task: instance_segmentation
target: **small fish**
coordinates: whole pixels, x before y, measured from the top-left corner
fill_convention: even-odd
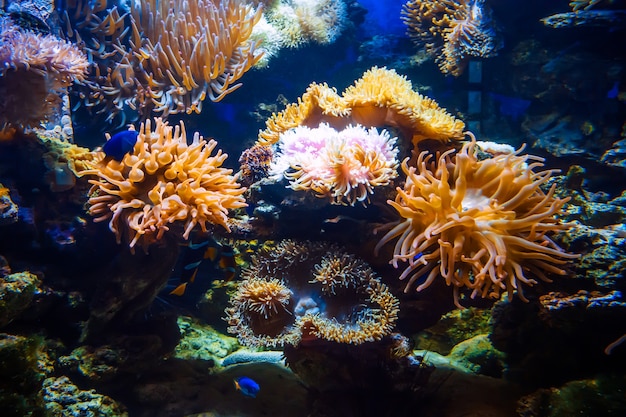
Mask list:
[[[182,262],[178,265],[182,265],[182,272],[179,280],[180,284],[168,294],[179,296],[185,295],[188,285],[194,283],[199,270],[203,263],[208,260],[217,268],[223,272],[225,281],[228,282],[234,279],[236,275],[236,262],[233,248],[226,245],[222,245],[211,238],[208,238],[197,243],[191,242],[187,245],[187,250],[183,253]]]
[[[236,273],[236,263],[234,254],[234,250],[229,246],[224,245],[220,254],[220,258],[218,264],[219,268],[224,272],[224,279],[227,281],[231,281],[235,277]]]
[[[607,98],[612,99],[617,98],[619,95],[619,83],[617,80],[613,85],[611,89],[607,92]]]
[[[128,153],[132,151],[137,141],[138,132],[133,130],[128,130],[126,131],[119,132],[109,138],[102,148],[107,157],[115,160],[121,162],[124,156]]]
[[[250,378],[243,376],[245,377],[239,377],[234,379],[234,382],[236,390],[241,391],[242,394],[249,397],[255,398],[260,390],[259,385],[255,381]]]
[[[183,256],[183,269],[180,279],[180,283],[175,289],[170,292],[170,295],[184,296],[188,284],[195,282],[198,271],[203,261],[209,259],[212,263],[216,260],[220,249],[219,244],[210,238],[197,243],[190,242],[187,247],[188,249]]]

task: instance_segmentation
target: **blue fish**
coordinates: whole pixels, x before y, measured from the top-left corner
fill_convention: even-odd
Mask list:
[[[103,146],[103,150],[106,156],[120,162],[126,154],[132,151],[137,141],[138,132],[133,130],[126,130],[128,131],[119,132],[112,136]]]
[[[245,377],[239,377],[234,379],[235,388],[240,391],[246,396],[250,397],[255,398],[260,390],[259,385],[255,381],[250,378],[243,376]]]
[[[612,99],[617,98],[619,94],[619,81],[615,81],[611,89],[607,92],[607,98]]]

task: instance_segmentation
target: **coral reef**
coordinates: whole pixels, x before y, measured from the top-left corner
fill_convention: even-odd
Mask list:
[[[411,82],[406,78],[389,69],[374,67],[369,70],[340,96],[335,89],[325,84],[312,83],[297,103],[289,104],[283,111],[273,114],[266,122],[266,129],[259,134],[258,143],[266,146],[279,142],[280,134],[297,126],[318,127],[323,121],[336,129],[343,129],[349,125],[359,124],[368,127],[379,127],[390,126],[398,129],[404,138],[411,141],[414,145],[425,139],[432,139],[444,142],[461,139],[463,135],[464,123],[450,115],[433,100],[414,91]]]
[[[419,1],[409,0],[403,7],[402,14],[403,20],[408,27],[408,33],[418,47],[424,48],[428,55],[435,59],[442,73],[458,76],[463,72],[470,57],[488,58],[496,55],[498,50],[502,46],[496,38],[494,26],[490,11],[484,0],[436,0]]]
[[[248,186],[268,176],[270,171],[270,167],[274,153],[271,147],[256,144],[244,151],[239,159],[240,167],[240,171],[239,175],[243,186]]]
[[[251,36],[253,28],[261,17],[261,11],[240,0],[227,0],[216,2],[209,0],[192,1],[178,0],[157,1],[147,0],[130,2],[127,16],[130,22],[126,24],[117,6],[106,10],[106,2],[95,3],[71,0],[65,14],[67,36],[73,37],[78,29],[97,65],[85,83],[89,88],[86,106],[105,104],[97,110],[112,117],[120,112],[125,104],[145,115],[153,111],[162,114],[165,118],[168,114],[200,112],[205,97],[217,102],[242,85],[237,82],[262,56]]]
[[[21,272],[4,276],[0,276],[0,328],[5,326],[21,314],[29,306],[33,299],[34,295],[41,283],[40,279],[32,273],[26,272]]]
[[[529,155],[520,155],[521,151],[478,160],[476,145],[473,138],[454,156],[454,150],[446,151],[434,161],[428,152],[421,152],[414,167],[408,167],[408,159],[401,164],[407,179],[404,188],[399,188],[396,199],[388,203],[401,215],[401,220],[386,226],[389,230],[376,246],[376,252],[388,242],[397,239],[393,252],[392,265],[397,268],[401,262],[409,263],[400,276],[401,281],[409,277],[405,292],[417,283],[417,291],[425,290],[440,275],[453,290],[455,304],[460,307],[461,288],[472,289],[471,297],[479,296],[498,299],[504,289],[511,298],[514,291],[525,301],[523,286],[537,284],[535,277],[550,283],[547,274],[566,275],[562,266],[579,255],[565,253],[547,234],[566,229],[570,225],[558,221],[556,217],[568,200],[554,197],[555,184],[545,193],[541,188],[551,177],[553,170],[533,171],[542,166],[542,159]]]
[[[128,415],[124,406],[118,403],[109,397],[95,392],[92,390],[81,390],[66,376],[51,377],[44,380],[41,392],[46,411],[46,415],[53,417],[67,417],[79,415],[88,415],[96,417],[127,417]]]
[[[307,43],[329,44],[335,41],[347,23],[346,5],[343,0],[283,0],[276,2],[266,10],[268,22],[280,33],[283,45],[292,48],[300,47]]]
[[[228,155],[218,151],[215,155],[211,155],[218,143],[212,139],[207,141],[196,132],[189,146],[184,125],[170,126],[161,118],[142,123],[133,153],[126,154],[121,162],[104,159],[104,153],[100,154],[102,161],[96,168],[83,171],[79,174],[98,177],[89,181],[93,186],[90,192],[89,211],[95,218],[95,222],[108,221],[110,228],[115,234],[119,244],[124,236],[132,249],[138,242],[145,248],[163,237],[166,232],[173,233],[175,223],[182,223],[182,237],[187,240],[191,231],[198,225],[206,233],[208,224],[217,224],[230,231],[227,221],[228,210],[246,206],[242,194],[245,190],[236,183],[231,170],[220,167]]]
[[[174,357],[187,360],[203,360],[212,361],[215,363],[221,363],[222,359],[233,353],[239,347],[236,339],[219,333],[211,327],[194,318],[182,316],[178,318],[177,323],[181,333],[181,339],[176,348],[174,353]]]
[[[16,203],[11,199],[10,192],[9,188],[0,183],[0,226],[14,223],[18,221],[18,207]]]
[[[333,245],[303,241],[284,240],[273,248],[261,251],[253,259],[252,266],[241,273],[244,278],[226,311],[229,324],[229,332],[236,334],[241,343],[250,346],[272,346],[295,345],[318,339],[345,344],[361,344],[365,342],[379,340],[390,333],[396,322],[399,302],[379,280],[368,265]]]
[[[626,379],[623,375],[619,376],[607,374],[602,374],[593,378],[573,381],[567,383],[559,387],[541,389],[523,397],[518,401],[517,414],[524,417],[553,417],[577,414],[594,415],[602,415],[608,413],[625,413],[626,409],[621,393],[626,387]]]
[[[67,92],[67,88],[74,82],[82,82],[85,78],[88,68],[88,59],[75,45],[50,35],[44,35],[21,30],[8,17],[0,16],[0,97],[0,131],[8,126],[21,127],[37,127],[58,112],[61,102],[61,96]]]
[[[51,373],[53,362],[46,351],[43,338],[37,335],[29,336],[15,335],[0,333],[0,409],[3,415],[10,417],[15,417],[27,415],[43,415],[42,405],[39,396],[42,381]]]
[[[298,127],[281,134],[277,152],[272,163],[271,173],[279,177],[287,177],[290,181],[290,187],[295,190],[312,190],[318,197],[329,198],[333,204],[353,205],[357,202],[366,203],[376,187],[388,185],[397,175],[397,149],[395,145],[396,138],[391,138],[386,130],[379,132],[374,128],[368,130],[360,126],[350,126],[341,131],[337,131],[324,122],[318,128]]]

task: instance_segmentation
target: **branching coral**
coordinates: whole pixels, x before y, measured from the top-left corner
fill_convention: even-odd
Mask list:
[[[339,132],[324,123],[318,127],[310,129],[305,126],[298,127],[281,134],[277,154],[272,165],[272,173],[289,178],[291,187],[295,190],[312,190],[320,197],[329,197],[333,204],[353,205],[357,202],[365,203],[373,192],[374,187],[388,185],[397,175],[397,150],[395,146],[396,138],[391,138],[386,130],[379,133],[375,128],[367,130],[360,126],[350,126]]]
[[[214,101],[218,101],[242,85],[236,82],[262,57],[255,44],[250,38],[254,25],[261,19],[261,9],[255,10],[248,4],[239,0],[212,1],[208,0],[143,0],[130,2],[130,12],[122,17],[116,7],[107,11],[104,17],[99,16],[106,6],[104,2],[97,2],[93,7],[70,1],[70,11],[75,13],[66,15],[66,23],[73,22],[75,27],[85,27],[87,32],[84,36],[97,66],[88,83],[91,90],[88,99],[89,106],[104,100],[108,103],[103,111],[119,112],[125,103],[144,114],[152,110],[166,116],[171,113],[200,112],[202,103],[207,96]],[[80,15],[86,15],[85,21],[79,22]],[[68,36],[74,33],[69,27]]]
[[[469,57],[487,58],[496,55],[498,50],[501,46],[496,37],[490,11],[482,0],[430,0],[424,1],[410,0],[403,6],[402,19],[407,26],[409,35],[419,47],[424,48],[429,55],[434,58],[443,73],[458,76],[463,72]]]
[[[88,66],[87,57],[74,45],[50,35],[43,35],[20,30],[7,17],[0,17],[0,97],[0,128],[6,125],[34,127],[45,121],[58,110],[61,102],[61,96],[74,81],[82,81],[87,72]]]
[[[547,234],[567,228],[569,224],[561,224],[555,217],[568,200],[554,197],[555,185],[545,192],[540,188],[547,183],[554,171],[548,170],[534,172],[542,165],[541,158],[520,154],[521,150],[481,160],[476,157],[476,145],[473,139],[455,155],[453,150],[444,153],[435,160],[426,152],[420,154],[415,166],[409,167],[406,159],[401,166],[408,179],[403,189],[399,188],[395,201],[388,201],[401,217],[399,221],[389,225],[390,229],[377,245],[376,252],[385,244],[397,238],[391,263],[397,268],[402,261],[408,264],[399,279],[409,278],[405,291],[417,283],[417,292],[425,289],[440,275],[448,285],[453,286],[455,303],[460,307],[459,292],[464,287],[472,290],[471,296],[497,298],[505,289],[510,297],[516,289],[520,298],[524,299],[523,286],[536,284],[535,277],[550,283],[547,274],[566,274],[561,266],[578,255],[565,253]]]
[[[262,251],[254,257],[251,267],[243,272],[244,278],[226,311],[231,333],[237,334],[241,343],[251,346],[279,346],[287,344],[295,345],[312,338],[340,343],[355,344],[378,340],[391,333],[397,319],[398,301],[379,280],[369,266],[362,261],[332,245],[303,241],[285,240],[275,247]]]
[[[194,134],[192,143],[188,146],[184,124],[172,127],[158,117],[154,123],[154,130],[150,119],[141,125],[137,141],[132,153],[126,154],[121,162],[105,159],[94,169],[83,171],[81,175],[98,176],[88,181],[93,185],[90,191],[89,212],[95,217],[95,221],[109,221],[110,228],[115,234],[119,243],[125,234],[131,248],[140,243],[145,247],[161,238],[176,223],[183,223],[182,238],[186,239],[198,224],[206,233],[208,224],[220,225],[228,230],[228,210],[247,206],[242,195],[245,190],[236,183],[231,170],[220,167],[228,156],[219,150],[212,155],[217,143],[214,139],[206,141],[198,133]]]
[[[259,134],[258,142],[265,145],[277,143],[282,132],[299,126],[316,127],[323,121],[336,129],[342,129],[351,124],[360,124],[367,127],[379,127],[390,126],[396,128],[415,145],[423,139],[432,139],[443,141],[462,139],[464,124],[449,114],[433,100],[423,96],[413,90],[411,82],[394,71],[383,68],[374,67],[369,70],[340,96],[335,89],[323,84],[312,83],[297,103],[289,104],[283,111],[274,114],[266,122],[267,128]]]

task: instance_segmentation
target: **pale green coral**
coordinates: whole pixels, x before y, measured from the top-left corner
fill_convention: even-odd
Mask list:
[[[218,332],[208,325],[199,322],[189,317],[182,316],[178,318],[178,324],[181,334],[181,339],[175,350],[175,357],[181,359],[205,360],[212,361],[217,364],[225,357],[239,348],[240,346],[235,338],[224,335]]]
[[[8,275],[0,278],[0,327],[5,326],[12,321],[30,305],[40,282],[38,277],[28,272],[21,272]]]
[[[44,381],[41,395],[45,404],[46,413],[50,417],[80,417],[84,416],[95,417],[127,417],[128,415],[123,406],[117,403],[109,397],[95,392],[94,390],[81,390],[75,385],[65,376],[48,378]]]

